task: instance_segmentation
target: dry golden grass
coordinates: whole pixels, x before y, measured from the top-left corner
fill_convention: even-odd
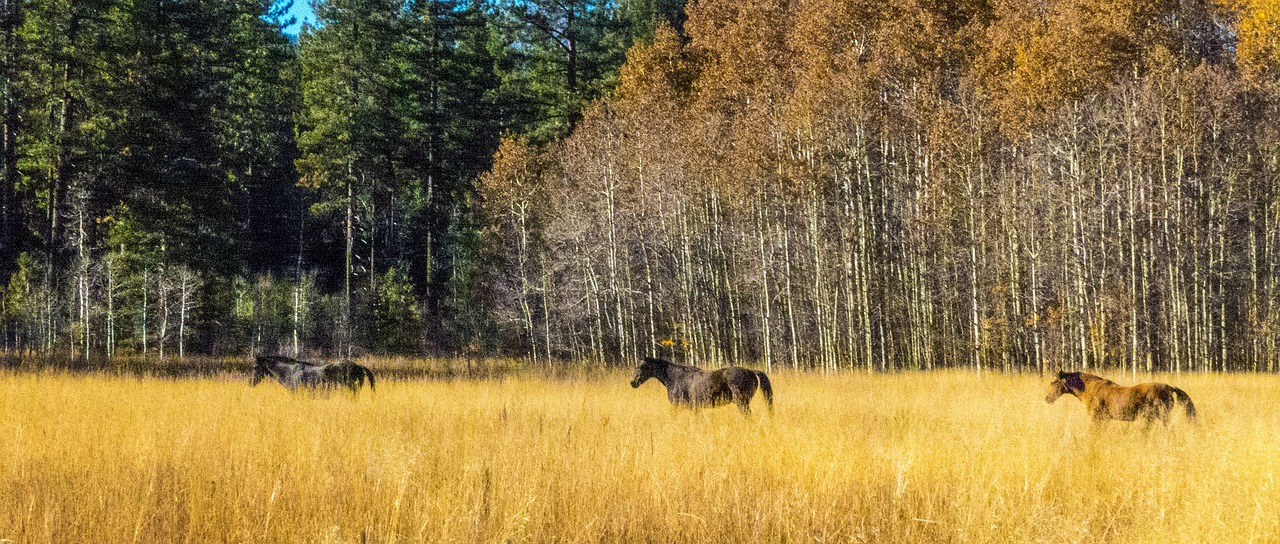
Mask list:
[[[304,542],[684,541],[833,542],[880,541],[1211,542],[1280,541],[1280,492],[1275,485],[1280,463],[1280,380],[1272,376],[1181,376],[1171,380],[1192,394],[1203,417],[1198,429],[1182,423],[1145,432],[1128,423],[1091,431],[1079,402],[1068,397],[1049,407],[1037,377],[943,373],[876,376],[776,374],[777,411],[745,418],[729,407],[697,413],[669,409],[659,383],[632,390],[621,373],[603,379],[380,383],[377,394],[294,395],[273,384],[251,388],[239,381],[126,379],[45,374],[0,374],[0,538],[20,542]]]

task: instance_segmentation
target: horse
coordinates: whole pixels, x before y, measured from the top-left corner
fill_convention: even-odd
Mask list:
[[[251,385],[256,386],[265,376],[270,376],[292,391],[302,386],[311,389],[330,388],[345,386],[355,394],[367,378],[371,392],[375,390],[374,375],[370,369],[352,361],[346,360],[325,365],[278,356],[257,356],[251,381]]]
[[[637,388],[650,378],[656,379],[667,388],[669,401],[674,405],[688,407],[696,410],[702,407],[718,407],[732,402],[737,405],[744,415],[750,415],[750,402],[757,388],[761,390],[770,412],[773,408],[773,393],[769,379],[763,372],[732,366],[708,372],[695,367],[676,364],[662,359],[646,358],[637,367],[631,386]]]
[[[1064,394],[1072,394],[1083,402],[1095,424],[1108,420],[1132,421],[1141,417],[1148,425],[1158,419],[1167,426],[1170,414],[1176,404],[1181,404],[1189,421],[1195,422],[1197,414],[1196,409],[1188,394],[1176,387],[1162,383],[1147,383],[1130,386],[1122,386],[1104,378],[1088,373],[1059,371],[1056,379],[1049,384],[1046,402],[1051,404]]]

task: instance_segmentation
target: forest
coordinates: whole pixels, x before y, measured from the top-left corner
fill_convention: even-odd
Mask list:
[[[288,35],[288,5],[267,0],[0,0],[0,289],[4,352],[73,360],[265,353],[329,357],[369,355],[514,357],[542,365],[584,360],[620,365],[654,354],[700,365],[742,364],[835,370],[1112,368],[1136,371],[1275,371],[1280,357],[1280,6],[1266,0],[369,0],[315,0],[316,22]]]

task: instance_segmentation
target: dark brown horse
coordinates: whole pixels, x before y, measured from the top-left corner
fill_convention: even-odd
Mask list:
[[[630,386],[637,388],[650,378],[656,379],[667,388],[669,401],[675,405],[693,408],[714,407],[734,403],[746,414],[750,413],[750,402],[757,388],[761,390],[771,413],[773,404],[773,394],[769,378],[762,372],[733,366],[709,372],[690,366],[676,364],[662,359],[646,358],[637,368]]]
[[[325,365],[278,356],[257,356],[250,384],[256,386],[263,378],[270,376],[286,387],[293,390],[303,386],[311,389],[332,388],[342,386],[347,387],[354,393],[368,380],[370,391],[374,390],[374,377],[372,371],[364,366],[348,360]]]
[[[1089,373],[1060,371],[1049,386],[1046,402],[1052,403],[1065,394],[1072,394],[1082,401],[1095,423],[1111,419],[1127,421],[1143,418],[1148,424],[1157,419],[1167,425],[1170,414],[1176,404],[1181,404],[1184,408],[1187,419],[1194,422],[1196,417],[1196,409],[1189,396],[1180,389],[1164,383],[1147,383],[1131,386],[1122,386],[1104,378]]]

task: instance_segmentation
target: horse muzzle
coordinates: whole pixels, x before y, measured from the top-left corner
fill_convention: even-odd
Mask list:
[[[638,380],[634,379],[630,382],[630,385],[634,388],[638,388],[641,384],[642,383]]]

